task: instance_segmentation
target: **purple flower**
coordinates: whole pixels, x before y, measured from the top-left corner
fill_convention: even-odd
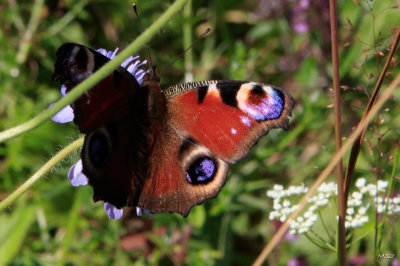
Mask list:
[[[139,67],[147,63],[145,59],[142,63],[139,59],[139,56],[130,56],[120,65],[127,69],[135,78],[141,85],[143,81],[143,76],[147,73]],[[72,185],[75,186],[88,185],[88,178],[83,174],[82,169],[82,161],[80,160],[71,167],[68,173],[68,177]],[[53,121],[59,123],[67,123],[73,121],[74,117],[73,109],[68,105],[51,118]],[[106,202],[104,204],[104,208],[107,214],[110,219],[121,219],[123,212],[123,208],[119,209],[110,203]],[[108,58],[114,59],[118,49],[117,47],[113,52],[101,49],[95,50]],[[66,96],[66,86],[62,85],[61,88],[61,92],[62,96]],[[142,215],[142,209],[137,206],[137,215]],[[53,104],[48,107],[50,108]]]
[[[352,265],[365,265],[367,261],[367,257],[365,255],[361,254],[357,254],[349,258],[349,264]]]
[[[307,266],[309,265],[307,260],[305,256],[304,255],[300,255],[296,257],[293,257],[288,261],[287,266]]]
[[[308,10],[310,6],[310,1],[308,0],[301,0],[296,3],[296,5],[292,11],[291,24],[292,28],[296,33],[303,34],[308,32],[309,30],[309,25],[307,20],[308,14]]]
[[[285,235],[285,239],[289,242],[296,242],[298,239],[299,238],[298,235],[294,235],[289,232],[288,231]],[[273,220],[272,222],[276,229],[276,232],[282,225],[284,223],[278,220]]]
[[[70,105],[67,105],[55,115],[50,119],[53,121],[59,123],[67,123],[73,121],[74,117],[73,110]],[[66,95],[66,89],[67,89],[65,85],[62,85],[61,90],[62,97]],[[55,104],[51,104],[49,107],[49,108],[53,106]]]

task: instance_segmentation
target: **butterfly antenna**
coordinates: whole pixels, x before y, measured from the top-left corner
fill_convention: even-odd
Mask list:
[[[192,44],[188,47],[177,57],[163,69],[166,69],[172,65],[179,59],[181,59],[186,52],[190,49],[202,38],[206,35],[212,30],[211,28],[207,28]],[[160,71],[160,75],[162,72],[163,71]]]
[[[137,11],[137,7],[136,3],[133,3],[132,6],[134,12],[137,18],[139,29],[142,34],[144,32],[143,28],[139,15]],[[151,71],[153,71],[153,66],[150,53],[150,49],[148,45],[147,44],[145,45],[147,52],[147,56]]]

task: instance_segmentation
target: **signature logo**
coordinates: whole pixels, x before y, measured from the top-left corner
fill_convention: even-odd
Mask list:
[[[387,253],[379,253],[377,257],[377,259],[384,259],[391,260],[395,259],[395,254]]]

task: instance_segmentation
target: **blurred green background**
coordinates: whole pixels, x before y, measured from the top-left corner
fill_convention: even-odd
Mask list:
[[[194,0],[190,16],[180,12],[148,44],[152,59],[161,73],[161,86],[165,88],[184,81],[186,58],[169,65],[208,26],[213,31],[192,47],[194,80],[223,79],[260,81],[285,88],[296,100],[289,131],[273,130],[256,145],[247,158],[232,166],[225,186],[216,198],[194,208],[186,219],[176,214],[158,214],[151,217],[137,217],[126,209],[122,220],[108,220],[101,202],[94,203],[90,186],[73,188],[66,177],[69,167],[79,159],[79,151],[67,158],[6,210],[0,213],[0,264],[21,265],[100,265],[109,264],[158,265],[186,264],[193,265],[248,265],[252,263],[278,228],[268,218],[273,203],[265,194],[275,184],[289,185],[310,184],[333,157],[335,147],[331,63],[330,50],[329,7],[327,1],[309,0],[290,1],[268,0],[222,0],[214,1]],[[56,49],[65,42],[76,42],[92,48],[122,49],[141,33],[130,2],[125,0],[107,1],[70,0],[60,1],[29,1],[3,0],[0,5],[0,131],[15,126],[35,116],[61,97],[59,85],[51,80]],[[338,12],[343,135],[348,136],[360,118],[382,68],[400,18],[396,1],[383,0],[371,1],[338,1]],[[74,123],[58,124],[48,121],[37,129],[16,138],[0,144],[0,199],[4,199],[56,153],[80,135]],[[400,120],[398,104],[400,93],[396,92],[370,126],[353,177],[364,177],[371,182],[390,178],[396,149],[398,149]],[[316,247],[303,235],[294,242],[282,241],[268,259],[265,265],[285,265],[292,259],[299,258],[310,265],[336,265],[336,253]],[[362,256],[370,263],[374,262],[375,213],[371,209],[369,225],[351,232],[349,257]],[[138,1],[137,5],[143,28],[150,26],[173,2],[164,0]],[[381,250],[398,255],[400,238],[398,216],[393,216],[386,223]],[[331,224],[335,223],[336,202],[332,202],[325,211]],[[396,64],[399,57],[397,52],[384,86],[399,72]],[[184,26],[189,30],[193,40],[183,41]],[[393,193],[399,193],[400,181],[395,179]],[[147,52],[144,46],[139,55],[147,59]],[[334,236],[336,228],[332,226],[330,230]],[[333,173],[330,180],[336,180]]]

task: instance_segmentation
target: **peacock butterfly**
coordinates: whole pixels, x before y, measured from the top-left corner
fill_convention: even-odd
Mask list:
[[[151,213],[162,212],[177,212],[184,216],[188,215],[192,207],[216,196],[224,185],[228,171],[228,163],[233,163],[247,156],[251,147],[272,128],[288,129],[288,118],[294,105],[293,97],[280,88],[265,84],[245,81],[218,81],[214,80],[184,83],[161,90],[158,76],[151,70],[144,77],[141,85],[127,69],[121,66],[73,103],[74,121],[81,133],[86,134],[81,154],[83,174],[87,176],[94,191],[93,200],[102,200],[119,208],[126,206],[136,206],[146,209]],[[68,92],[111,59],[98,52],[78,44],[68,43],[61,46],[57,52],[53,79],[65,84]]]

